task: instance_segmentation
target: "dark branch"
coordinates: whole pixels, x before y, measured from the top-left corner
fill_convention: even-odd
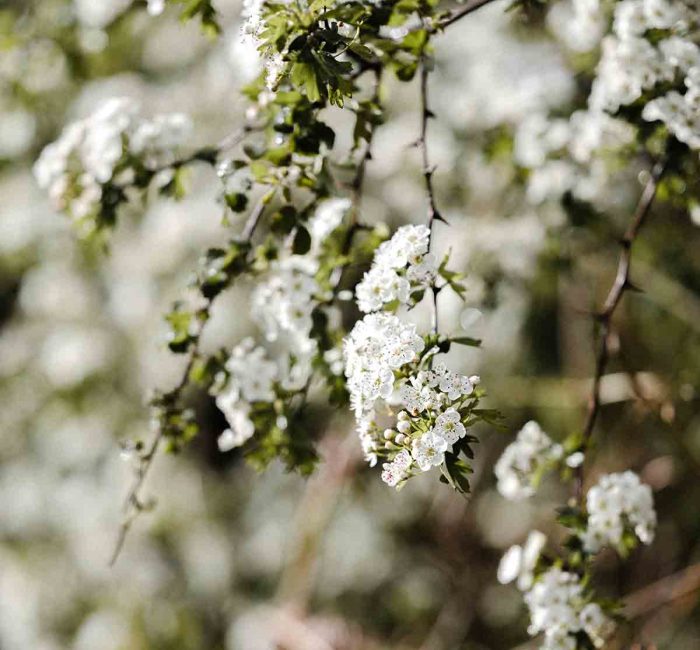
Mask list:
[[[489,4],[495,0],[472,0],[463,7],[457,10],[455,10],[445,18],[437,23],[433,29],[434,32],[438,29],[444,29],[468,15],[476,11],[482,7]]]
[[[124,503],[124,516],[118,534],[116,543],[109,561],[109,566],[114,566],[122,550],[130,529],[138,516],[145,508],[140,493],[165,435],[163,427],[158,427],[154,434],[146,451],[140,453],[133,481]],[[195,362],[199,355],[201,335],[208,318],[204,318],[200,321],[199,329],[193,337],[187,356],[187,361],[179,382],[168,394],[169,399],[174,403],[178,402],[189,381],[189,377]],[[270,196],[269,191],[256,205],[247,219],[241,234],[242,241],[250,242],[259,224]],[[210,312],[213,300],[208,298],[202,308],[206,315]]]
[[[613,315],[625,292],[632,289],[630,274],[633,244],[648,216],[656,195],[659,182],[665,170],[665,163],[660,162],[655,165],[642,193],[631,221],[621,241],[622,249],[614,282],[608,294],[601,311],[596,317],[600,330],[598,336],[594,378],[585,421],[582,433],[584,448],[588,446],[600,411],[600,385],[610,357],[610,335]],[[576,474],[575,492],[577,500],[581,503],[584,480],[584,464],[580,464]]]
[[[433,180],[434,169],[430,164],[427,140],[428,122],[434,115],[429,107],[428,82],[429,70],[425,55],[422,61],[420,79],[421,117],[420,136],[418,142],[421,152],[423,174],[428,200],[428,227],[430,231],[428,245],[429,252],[432,245],[433,235],[433,227],[436,220],[443,220],[437,208]],[[437,335],[438,329],[437,288],[433,280],[432,289],[432,332]]]

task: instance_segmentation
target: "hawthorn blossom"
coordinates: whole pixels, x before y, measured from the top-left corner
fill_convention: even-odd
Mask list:
[[[408,451],[403,450],[394,457],[392,462],[383,464],[383,471],[381,476],[382,480],[390,486],[394,487],[407,476],[408,471],[413,462],[412,458]]]
[[[498,581],[505,585],[517,579],[517,587],[522,591],[529,589],[532,585],[534,580],[534,571],[547,539],[545,535],[538,531],[531,531],[524,546],[515,545],[509,548],[503,556],[498,568]]]
[[[65,211],[79,221],[99,213],[103,195],[109,191],[107,184],[127,184],[132,183],[138,166],[154,171],[172,161],[178,148],[187,138],[191,129],[189,118],[181,114],[169,114],[147,119],[140,116],[138,103],[128,98],[112,98],[101,105],[91,116],[73,123],[65,128],[58,140],[46,146],[34,166],[34,173],[40,187],[47,190],[49,197],[56,209]]]
[[[444,455],[448,447],[448,442],[439,434],[431,430],[424,434],[413,442],[412,449],[412,456],[416,463],[422,471],[428,471],[432,467],[441,465],[444,460]]]
[[[303,351],[315,348],[315,342],[308,337],[312,326],[312,313],[319,304],[320,287],[314,276],[318,265],[315,259],[298,255],[294,255],[274,261],[269,270],[257,284],[251,296],[251,311],[254,318],[261,326],[268,341],[275,341],[282,335],[288,335],[293,349]]]
[[[376,250],[372,266],[365,274],[361,282],[356,286],[356,296],[359,309],[366,313],[377,311],[390,303],[409,304],[413,292],[434,284],[437,273],[437,268],[434,256],[428,253],[428,246],[430,238],[430,229],[422,225],[410,225],[399,228],[390,240],[382,243]]]
[[[229,390],[235,395],[246,402],[265,401],[272,401],[275,397],[273,383],[280,378],[277,364],[267,358],[267,354],[264,348],[255,345],[253,339],[247,338],[234,348],[225,366],[229,374]]]
[[[650,486],[641,483],[639,477],[633,472],[627,471],[622,473],[604,475],[595,486],[589,490],[586,499],[586,506],[588,513],[587,529],[583,535],[584,546],[590,552],[597,552],[602,547],[608,545],[620,549],[623,543],[623,536],[626,531],[631,531],[643,544],[649,544],[653,541],[656,524],[656,518]]]
[[[542,472],[552,463],[560,460],[564,453],[561,445],[554,443],[535,421],[529,421],[523,427],[518,434],[515,441],[506,448],[494,467],[494,471],[498,481],[497,486],[498,490],[505,498],[517,501],[528,498],[534,494]]]
[[[453,408],[451,407],[436,418],[434,432],[442,437],[446,441],[448,445],[452,445],[466,434],[466,428],[461,422],[461,415]]]
[[[574,635],[581,629],[579,616],[583,603],[583,589],[577,575],[553,567],[543,574],[530,590],[525,593],[524,599],[529,609],[531,623],[527,631],[533,636],[544,632],[544,642],[541,647],[545,650],[575,649],[578,645]]]
[[[373,314],[369,314],[355,324],[353,329],[344,341],[345,373],[348,380],[348,388],[356,415],[360,416],[363,412],[372,408],[375,401],[381,397],[385,399],[389,397],[394,387],[393,371],[416,360],[425,346],[423,339],[416,332],[415,325],[403,322],[393,315],[380,312]]]
[[[592,602],[584,606],[579,615],[580,622],[582,627],[593,643],[596,648],[602,648],[613,633],[615,628],[613,621],[605,614],[599,604]]]

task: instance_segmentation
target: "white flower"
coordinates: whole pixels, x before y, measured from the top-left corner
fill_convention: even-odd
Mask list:
[[[416,332],[415,325],[404,323],[393,315],[380,312],[367,315],[355,324],[353,329],[344,341],[345,374],[348,379],[348,388],[356,415],[359,417],[363,411],[372,409],[374,403],[380,396],[385,399],[389,397],[394,384],[390,372],[416,360],[418,355],[424,348],[424,341]]]
[[[565,460],[566,465],[571,468],[576,468],[581,466],[585,460],[585,456],[583,452],[579,451],[569,455]]]
[[[411,284],[419,286],[429,286],[434,283],[437,273],[437,267],[435,257],[431,254],[425,254],[409,265],[406,274],[407,279]]]
[[[218,447],[223,452],[241,446],[254,435],[255,429],[253,422],[249,419],[250,407],[246,402],[242,402],[238,400],[237,390],[230,390],[219,395],[216,400],[217,406],[224,414],[231,428],[225,430],[218,438]]]
[[[597,649],[603,647],[606,641],[612,634],[615,628],[613,621],[607,617],[600,606],[596,603],[588,603],[581,611],[579,617],[583,630],[586,632]]]
[[[412,464],[412,460],[410,455],[407,450],[402,450],[396,455],[391,463],[384,463],[381,477],[384,482],[393,487],[405,478],[409,469]]]
[[[131,157],[138,157],[142,165],[149,169],[154,169],[173,160],[176,150],[189,135],[191,125],[188,118],[181,114],[160,115],[151,120],[140,117],[138,104],[131,99],[117,97],[104,102],[93,114],[66,127],[59,138],[44,149],[33,168],[39,186],[46,190],[57,209],[66,210],[79,220],[98,211],[101,197],[101,185],[111,181],[123,182],[135,173],[133,167],[124,167]],[[115,179],[114,175],[117,167],[121,171]]]
[[[230,373],[229,386],[229,391],[238,398],[246,402],[263,401],[272,401],[276,397],[273,388],[273,384],[279,377],[279,371],[276,363],[267,359],[265,350],[260,347],[255,347],[251,339],[247,339],[234,348],[225,366]]]
[[[584,545],[589,552],[596,552],[606,544],[620,549],[625,530],[632,530],[642,543],[649,544],[653,541],[656,519],[651,490],[649,486],[641,483],[638,476],[629,470],[623,473],[606,475],[601,478],[596,486],[592,487],[587,494],[586,505],[588,512],[587,530],[583,535]]]
[[[517,545],[511,547],[502,558],[498,570],[498,580],[503,584],[507,584],[517,579],[517,586],[522,591],[528,590],[532,586],[534,578],[533,573],[546,542],[546,536],[538,531],[532,531],[529,535],[524,547]]]
[[[430,229],[424,225],[407,225],[399,228],[390,240],[381,244],[378,248],[375,257],[374,263],[380,267],[398,269],[406,266],[411,258],[417,258],[427,253],[430,236]]]
[[[557,461],[563,456],[563,448],[554,442],[544,433],[536,422],[531,421],[526,423],[518,434],[515,441],[507,447],[495,465],[494,471],[498,480],[497,487],[500,493],[506,498],[513,500],[522,500],[533,495],[540,475],[547,465]]]
[[[315,259],[294,255],[274,261],[269,270],[260,280],[251,296],[251,310],[253,318],[260,324],[268,341],[274,341],[284,334],[291,350],[300,353],[305,353],[315,349],[316,344],[309,336],[312,325],[312,313],[319,304],[318,296],[320,289],[314,277],[318,265]]]
[[[544,632],[546,638],[561,644],[561,638],[580,629],[579,613],[583,605],[583,588],[576,574],[563,571],[557,567],[552,567],[539,577],[530,590],[525,593],[524,598],[529,608],[531,621],[528,631],[532,636]]]
[[[508,584],[512,582],[519,576],[522,563],[522,559],[523,549],[518,544],[510,547],[502,557],[498,567],[497,578],[501,584]]]
[[[352,207],[352,201],[347,198],[332,198],[320,203],[311,219],[309,220],[308,229],[315,247],[319,247],[329,235],[340,226],[344,217]]]
[[[644,19],[645,17],[647,27],[659,29],[667,29],[673,27],[681,18],[681,14],[676,5],[668,0],[644,0],[643,5]]]
[[[377,464],[377,447],[381,440],[380,432],[377,426],[374,411],[369,411],[357,420],[357,433],[360,440],[363,451],[365,455],[365,459],[372,468]]]
[[[448,445],[452,445],[466,434],[466,430],[464,426],[461,422],[461,417],[455,409],[450,408],[437,417],[434,429],[435,433],[441,436],[447,441]]]
[[[447,450],[448,444],[444,438],[431,430],[424,434],[413,442],[412,451],[413,458],[422,471],[428,471],[431,467],[441,465],[444,460],[444,455]]]

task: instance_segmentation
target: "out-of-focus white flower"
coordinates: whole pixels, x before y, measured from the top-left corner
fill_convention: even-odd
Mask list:
[[[502,558],[498,570],[498,580],[503,584],[507,584],[516,580],[518,588],[523,591],[527,590],[532,586],[534,578],[534,570],[547,540],[545,535],[538,531],[531,531],[524,546],[515,545],[508,549]]]
[[[549,464],[560,460],[563,455],[563,448],[558,444],[552,441],[536,422],[530,421],[524,425],[518,434],[515,441],[506,448],[494,467],[494,471],[498,480],[497,487],[500,493],[508,499],[519,500],[527,498],[533,495],[541,474]]]
[[[79,21],[88,27],[103,28],[107,26],[127,9],[131,4],[131,0],[73,0],[76,13]]]
[[[155,16],[162,14],[165,8],[165,0],[148,0],[147,6],[147,10],[150,15]]]
[[[13,158],[22,155],[28,150],[32,143],[35,134],[36,126],[36,121],[33,115],[27,111],[19,110],[14,110],[10,111],[0,111],[0,159],[5,158]]]
[[[191,132],[190,119],[181,114],[160,115],[150,119],[140,118],[138,103],[124,97],[107,100],[88,118],[76,122],[65,128],[59,139],[45,147],[34,166],[34,173],[40,187],[46,190],[56,209],[67,211],[79,220],[98,211],[104,185],[110,181],[127,183],[134,174],[130,157],[137,157],[146,168],[154,170],[173,161],[178,148]],[[119,178],[113,177],[119,168]]]
[[[630,528],[642,543],[649,544],[653,541],[656,524],[656,517],[651,489],[648,485],[641,483],[639,477],[633,472],[627,471],[622,473],[605,475],[589,491],[586,498],[586,505],[588,512],[587,528],[583,536],[584,545],[589,552],[596,552],[606,544],[620,549],[624,532]]]

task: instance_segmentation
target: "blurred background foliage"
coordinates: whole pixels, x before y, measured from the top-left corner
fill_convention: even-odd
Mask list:
[[[436,187],[450,229],[438,229],[437,246],[452,249],[454,266],[468,274],[467,313],[459,300],[441,296],[441,320],[448,330],[483,338],[483,350],[462,349],[451,352],[460,368],[481,374],[489,390],[488,405],[504,411],[507,430],[482,429],[471,498],[467,501],[423,476],[397,494],[364,467],[349,415],[316,406],[323,462],[310,480],[286,474],[276,465],[259,477],[234,452],[219,454],[215,440],[226,424],[207,395],[190,396],[207,426],[182,455],[158,458],[148,490],[158,505],[138,522],[115,569],[107,568],[130,470],[119,454],[119,440],[141,436],[148,427],[144,398],[149,389],[172,385],[180,362],[166,352],[162,312],[185,284],[198,252],[241,224],[222,225],[216,178],[208,168],[191,168],[186,198],[131,207],[112,236],[108,255],[76,240],[66,220],[52,213],[31,177],[31,162],[67,121],[87,114],[105,97],[124,94],[141,100],[147,111],[183,111],[193,116],[198,144],[215,142],[240,125],[245,105],[238,88],[257,73],[256,55],[239,42],[240,7],[235,0],[219,1],[224,32],[217,40],[204,37],[196,23],[180,24],[176,8],[152,19],[142,3],[125,0],[6,0],[0,7],[0,537],[0,647],[7,650],[269,649],[309,650],[339,648],[505,649],[527,643],[525,613],[515,590],[496,584],[495,568],[503,550],[535,526],[557,539],[552,514],[568,497],[554,479],[538,498],[520,505],[507,502],[494,491],[492,464],[523,422],[536,417],[551,436],[561,440],[581,427],[593,361],[593,313],[613,279],[621,236],[640,190],[640,163],[615,170],[592,203],[533,197],[527,171],[513,163],[514,136],[524,120],[539,114],[567,115],[585,102],[595,60],[568,48],[541,4],[517,18],[496,2],[437,39],[437,68],[430,81],[436,119],[430,128]],[[678,650],[700,647],[697,585],[691,581],[679,597],[645,607],[641,588],[700,561],[700,230],[683,211],[659,202],[634,251],[633,282],[644,291],[629,294],[615,316],[615,356],[602,384],[603,406],[589,478],[632,467],[654,488],[660,517],[658,539],[623,566],[610,555],[601,557],[598,577],[604,593],[638,596],[630,637]],[[420,160],[412,145],[419,129],[416,85],[386,80],[387,120],[378,132],[362,205],[363,219],[396,225],[423,220]],[[231,345],[253,329],[246,316],[249,286],[241,285],[223,295],[206,335],[205,348]],[[336,148],[347,151],[351,137],[341,128]],[[339,111],[328,118],[341,126],[345,118]]]

